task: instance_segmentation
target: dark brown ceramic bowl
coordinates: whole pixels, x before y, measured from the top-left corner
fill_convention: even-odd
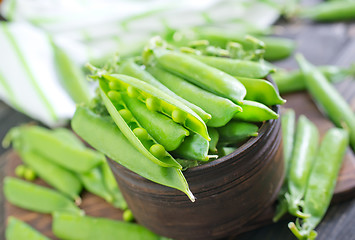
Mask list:
[[[176,239],[215,239],[235,235],[243,231],[243,227],[250,222],[275,201],[283,180],[283,168],[280,119],[264,122],[259,131],[259,136],[251,139],[231,154],[206,164],[188,169],[184,173],[192,192],[197,198],[196,202],[192,203],[185,194],[177,190],[154,183],[136,174],[119,164],[112,162],[112,168],[122,192],[137,221],[157,234]],[[279,107],[275,106],[274,110],[279,113]]]

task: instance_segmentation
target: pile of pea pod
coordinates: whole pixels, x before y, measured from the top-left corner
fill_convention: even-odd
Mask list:
[[[92,72],[91,78],[98,82],[97,95],[88,106],[79,106],[72,120],[72,129],[93,147],[132,171],[154,182],[177,189],[185,193],[194,202],[194,197],[189,188],[182,171],[188,168],[202,164],[223,156],[234,150],[250,138],[257,136],[260,125],[265,121],[279,117],[270,107],[286,102],[280,96],[272,83],[264,79],[274,70],[264,63],[262,57],[265,50],[264,42],[250,36],[245,40],[249,47],[245,49],[238,42],[230,42],[223,48],[209,44],[208,40],[196,40],[183,47],[174,47],[158,37],[151,39],[141,56],[125,59],[114,59],[101,69],[88,65]]]
[[[33,181],[37,175],[54,189],[41,186],[12,177],[6,177],[4,181],[4,193],[7,200],[17,206],[29,210],[44,213],[53,214],[54,218],[53,225],[55,235],[61,238],[65,238],[71,234],[77,234],[68,239],[96,239],[101,230],[97,225],[102,223],[107,226],[108,231],[103,239],[110,239],[109,235],[116,233],[111,237],[115,240],[117,236],[123,236],[127,239],[136,239],[143,236],[149,239],[161,239],[143,227],[132,223],[124,223],[81,216],[85,213],[78,206],[81,202],[80,193],[83,188],[92,193],[103,198],[114,206],[123,210],[123,220],[132,222],[133,216],[124,199],[104,155],[86,147],[81,140],[74,135],[70,130],[63,128],[58,128],[52,131],[42,127],[25,125],[11,129],[3,141],[3,145],[7,146],[12,142],[14,149],[20,156],[25,165],[19,165],[15,171],[16,175]],[[7,240],[28,239],[48,239],[21,221],[10,216],[6,233]],[[73,226],[77,222],[83,228],[90,229],[91,237],[87,237],[88,231],[80,231],[73,233],[68,233],[67,227],[61,227],[69,224]]]

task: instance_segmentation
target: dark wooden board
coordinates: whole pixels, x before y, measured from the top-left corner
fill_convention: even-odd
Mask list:
[[[304,92],[299,92],[284,96],[287,100],[287,102],[283,108],[291,108],[295,109],[297,116],[303,114],[316,123],[322,137],[329,128],[333,127],[332,123],[322,115],[308,94]],[[353,198],[355,195],[355,156],[351,149],[349,148],[346,154],[342,168],[340,172],[333,200],[333,202],[341,202]],[[5,207],[5,216],[13,216],[25,221],[46,235],[54,239],[55,239],[51,231],[51,216],[49,215],[36,213],[18,208],[6,202]],[[83,202],[81,206],[89,216],[104,217],[112,219],[120,220],[122,213],[120,210],[114,208],[103,200],[89,193],[84,193],[82,197],[83,198]],[[15,152],[11,151],[2,156],[1,162],[6,162],[5,171],[7,176],[14,176],[14,169],[21,161]],[[271,206],[253,222],[245,226],[245,230],[252,230],[261,226],[271,223],[271,219],[273,215],[274,206]],[[34,182],[43,185],[47,185],[39,179]]]

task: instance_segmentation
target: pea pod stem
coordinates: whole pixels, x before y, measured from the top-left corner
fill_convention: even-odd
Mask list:
[[[102,117],[96,114],[84,107],[78,107],[71,122],[73,130],[93,147],[115,161],[141,176],[159,184],[177,189],[183,192],[194,202],[195,198],[189,188],[185,178],[179,169],[169,167],[165,168],[158,165],[149,160],[136,149],[130,143],[119,130],[109,117]]]
[[[345,100],[337,91],[327,80],[323,74],[318,70],[301,55],[297,55],[296,59],[302,71],[306,81],[306,85],[309,92],[317,104],[317,105],[333,122],[336,126],[345,128],[349,131],[350,145],[354,152],[355,150],[355,115],[352,110],[349,104]]]

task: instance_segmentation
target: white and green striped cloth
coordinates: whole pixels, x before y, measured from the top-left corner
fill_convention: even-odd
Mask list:
[[[161,33],[167,29],[179,29],[209,24],[229,26],[231,30],[237,29],[240,24],[248,24],[261,28],[268,28],[279,16],[279,12],[274,8],[260,0],[206,0],[194,1],[182,0],[178,1],[167,0],[34,0],[5,0],[0,6],[0,13],[9,21],[0,23],[0,98],[14,108],[50,126],[55,126],[63,124],[72,117],[75,110],[75,104],[61,85],[57,74],[49,35],[64,49],[76,64],[82,65],[89,61],[112,55],[117,51],[123,55],[138,48],[152,36]]]

